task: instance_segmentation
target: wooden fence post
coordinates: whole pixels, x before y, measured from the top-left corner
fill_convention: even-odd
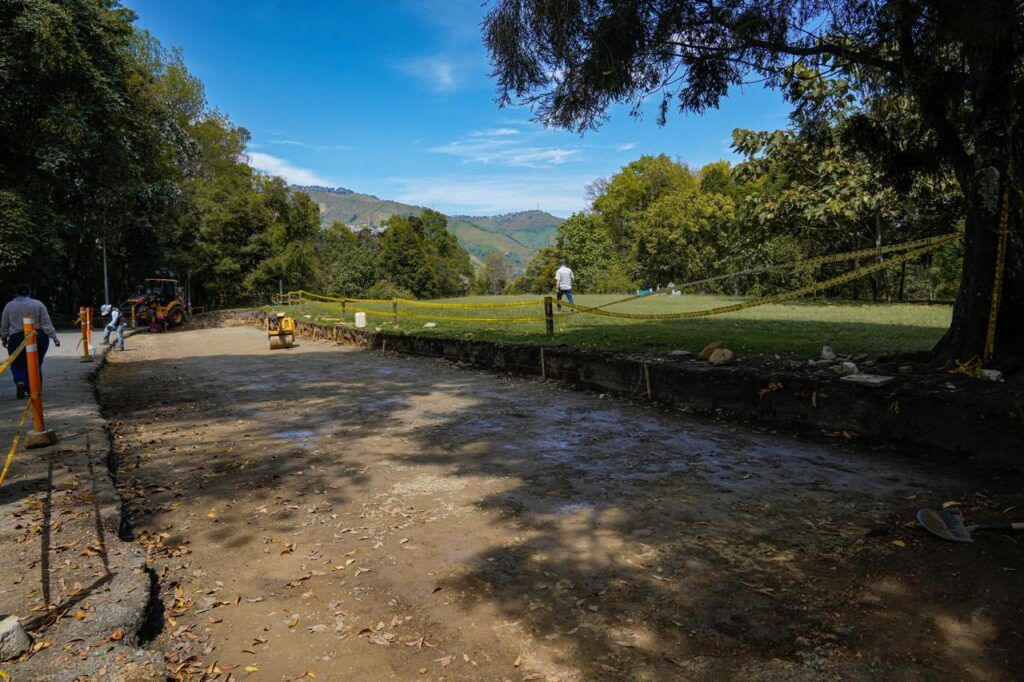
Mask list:
[[[546,330],[547,335],[552,336],[554,335],[554,326],[553,305],[552,296],[544,296],[544,306]]]
[[[392,319],[393,327],[398,327],[398,303],[397,298],[392,298]]]

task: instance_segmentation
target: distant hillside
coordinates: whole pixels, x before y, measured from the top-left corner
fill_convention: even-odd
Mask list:
[[[552,243],[562,219],[542,211],[532,210],[496,216],[449,216],[449,228],[478,265],[486,255],[494,251],[505,253],[522,269],[535,252],[544,246]],[[423,211],[423,207],[382,199],[372,195],[358,193],[344,188],[332,188],[316,186],[296,186],[292,188],[308,193],[320,207],[322,225],[327,225],[337,220],[356,229],[364,228],[379,229],[392,215],[417,215]]]

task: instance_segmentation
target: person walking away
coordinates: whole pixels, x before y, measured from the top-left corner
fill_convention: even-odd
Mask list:
[[[7,349],[10,356],[24,340],[23,318],[33,318],[36,329],[36,343],[41,380],[43,361],[51,339],[56,347],[60,347],[60,341],[44,303],[30,297],[31,288],[26,284],[19,284],[16,289],[17,296],[6,304],[0,316],[0,341]],[[28,377],[27,354],[23,351],[14,361],[11,366],[11,373],[16,386],[17,399],[23,399],[27,394]]]
[[[125,351],[124,345],[126,322],[124,316],[118,308],[108,304],[101,306],[101,315],[110,317],[110,321],[106,324],[103,340],[104,345],[110,346],[110,336],[113,331],[117,334],[118,350]]]
[[[559,268],[555,271],[556,294],[557,300],[560,302],[565,295],[569,304],[574,304],[572,291],[574,275],[572,270],[566,264],[565,259],[559,259]],[[559,302],[557,309],[560,312],[562,308]]]

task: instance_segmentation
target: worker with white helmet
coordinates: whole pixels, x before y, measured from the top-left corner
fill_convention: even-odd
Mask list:
[[[104,345],[110,345],[110,334],[116,331],[118,339],[118,349],[124,352],[125,329],[126,325],[125,318],[118,308],[106,303],[101,308],[101,316],[110,316],[110,321],[106,324],[103,340]]]

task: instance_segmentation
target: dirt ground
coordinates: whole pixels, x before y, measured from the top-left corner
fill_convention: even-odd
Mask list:
[[[1024,664],[1024,534],[984,534],[972,545],[945,543],[929,536],[912,522],[917,508],[952,503],[970,519],[1021,517],[1020,480],[970,473],[885,450],[859,450],[844,442],[809,441],[497,374],[460,369],[443,361],[381,356],[379,352],[300,341],[296,348],[270,352],[262,331],[241,327],[135,336],[102,374],[98,393],[115,440],[118,482],[137,541],[149,554],[165,608],[163,623],[154,621],[151,646],[165,652],[170,674],[223,679],[431,680],[1018,679]]]

